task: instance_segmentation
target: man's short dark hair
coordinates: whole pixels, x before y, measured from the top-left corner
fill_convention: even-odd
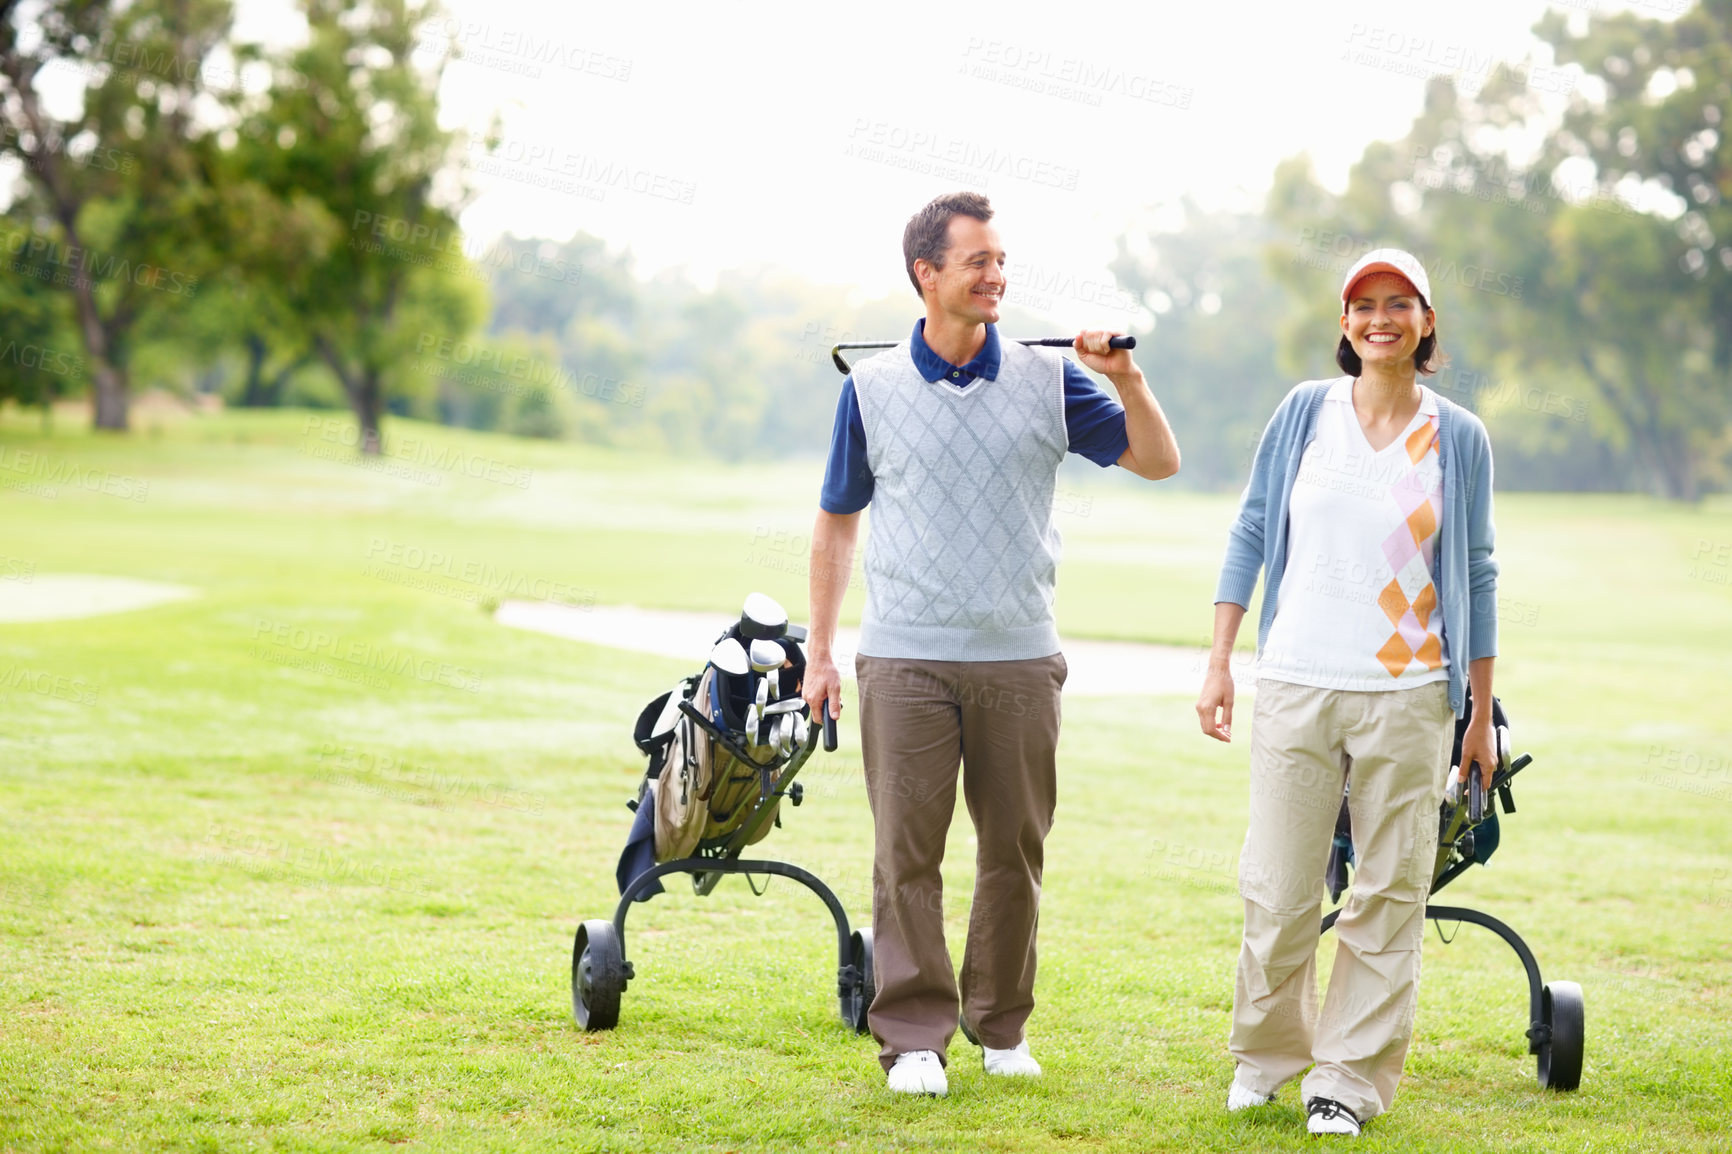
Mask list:
[[[1432,332],[1420,340],[1413,356],[1413,362],[1417,371],[1423,375],[1434,375],[1442,366],[1444,361],[1438,346],[1438,335],[1435,325]],[[1340,339],[1336,352],[1336,364],[1346,373],[1357,378],[1363,371],[1362,361],[1345,334]],[[1428,310],[1429,306],[1423,295],[1415,294],[1419,302],[1421,315]]]
[[[949,245],[948,229],[952,219],[960,214],[986,223],[992,219],[994,212],[987,197],[981,193],[964,191],[940,195],[910,218],[905,229],[903,241],[906,269],[917,294],[923,296],[914,268],[916,261],[923,259],[942,270]]]

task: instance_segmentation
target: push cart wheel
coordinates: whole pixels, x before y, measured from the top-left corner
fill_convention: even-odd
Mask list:
[[[591,1031],[610,1029],[617,1025],[620,1001],[626,982],[626,970],[619,939],[612,923],[606,920],[588,920],[576,932],[572,965],[572,989],[574,1017],[579,1028]]]
[[[1542,1022],[1550,1031],[1550,1038],[1538,1050],[1538,1079],[1541,1087],[1562,1091],[1576,1090],[1580,1083],[1584,1045],[1585,1007],[1581,987],[1575,982],[1559,980],[1546,984],[1542,992]]]
[[[841,994],[840,1003],[841,1015],[846,1024],[856,1032],[863,1034],[868,1032],[867,1013],[875,994],[875,981],[873,965],[873,939],[871,929],[860,929],[851,935],[850,966],[851,974]]]

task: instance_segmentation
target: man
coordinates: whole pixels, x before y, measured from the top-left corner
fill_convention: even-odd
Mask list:
[[[866,557],[867,599],[857,657],[863,760],[875,831],[873,929],[876,993],[868,1017],[892,1091],[946,1094],[946,1048],[959,1023],[959,991],[943,934],[941,863],[961,765],[964,796],[977,833],[977,877],[960,986],[960,1025],[983,1049],[988,1074],[1038,1075],[1023,1032],[1034,1003],[1035,939],[1044,844],[1055,806],[1060,690],[1066,674],[1052,611],[1059,536],[1051,518],[1056,472],[1067,450],[1157,480],[1176,473],[1180,456],[1171,429],[1127,350],[1110,350],[1108,332],[1083,332],[1075,342],[1078,358],[1114,382],[1122,407],[1060,355],[1000,340],[995,327],[1006,285],[1003,252],[986,196],[964,192],[939,197],[909,220],[904,236],[905,264],[927,312],[907,342],[859,363],[844,385],[813,538],[810,574],[811,627],[803,697],[813,709],[841,713],[840,678],[831,651],[863,508],[874,509]]]

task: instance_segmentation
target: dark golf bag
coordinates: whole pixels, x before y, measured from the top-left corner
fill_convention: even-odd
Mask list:
[[[754,595],[745,613],[718,638],[704,668],[647,704],[638,717],[633,738],[648,760],[632,809],[638,814],[617,872],[622,893],[633,878],[653,865],[678,859],[734,852],[763,839],[780,820],[779,786],[785,774],[811,754],[809,710],[799,696],[805,670],[804,628],[787,624],[785,614],[768,599]]]

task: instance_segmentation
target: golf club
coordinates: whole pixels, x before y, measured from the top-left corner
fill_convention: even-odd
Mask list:
[[[709,659],[710,663],[723,672],[735,675],[744,675],[750,672],[751,666],[747,651],[740,641],[732,637],[723,637],[712,649]]]
[[[845,342],[833,346],[831,352],[833,362],[839,371],[846,375],[851,372],[851,368],[841,355],[841,350],[874,349],[892,348],[901,342]],[[1016,342],[1028,346],[1036,346],[1060,348],[1074,348],[1074,338],[1036,338],[1020,339]],[[1136,337],[1127,335],[1110,337],[1109,346],[1114,349],[1135,349],[1137,345]]]
[[[771,640],[781,637],[788,629],[788,618],[784,609],[773,599],[761,593],[754,592],[748,595],[744,603],[738,627],[739,636],[746,641]]]
[[[779,669],[787,662],[786,653],[782,646],[773,640],[759,639],[751,641],[749,652],[751,668],[756,672],[765,672]]]
[[[763,740],[761,731],[769,698],[770,688],[768,678],[761,675],[758,679],[754,699],[748,711],[746,730],[748,742],[756,748],[768,743]]]

